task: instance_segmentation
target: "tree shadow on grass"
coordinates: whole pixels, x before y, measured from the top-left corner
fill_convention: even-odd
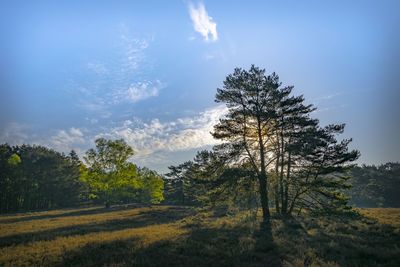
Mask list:
[[[107,232],[148,226],[156,224],[160,224],[171,223],[182,219],[193,214],[193,210],[183,207],[168,207],[167,209],[159,210],[155,209],[138,212],[139,214],[127,218],[111,220],[99,223],[93,223],[63,227],[48,230],[11,235],[0,238],[0,248],[13,245],[17,245],[27,243],[34,241],[54,240],[58,237],[63,237],[75,235],[83,235],[92,233],[105,231]]]
[[[13,218],[8,218],[6,217],[18,216],[18,214],[6,214],[1,216],[5,217],[0,220],[0,224],[23,222],[46,219],[51,219],[63,217],[93,215],[105,213],[118,211],[127,209],[144,207],[148,207],[150,205],[132,204],[126,205],[118,205],[107,208],[103,207],[105,206],[99,207],[84,208],[78,209],[74,208],[70,209],[63,209],[64,212],[53,214],[49,214],[45,211],[40,211],[34,212],[33,211],[34,215],[24,215],[23,212],[21,217]],[[51,212],[52,210],[47,211]]]
[[[185,235],[164,241],[159,241],[148,245],[144,245],[143,241],[138,239],[133,239],[97,244],[90,244],[84,247],[74,251],[70,251],[63,255],[60,266],[172,266],[273,266],[281,267],[281,262],[278,251],[270,236],[266,235],[264,231],[251,234],[247,227],[223,227],[212,228],[194,224],[185,226],[189,232]],[[95,255],[102,255],[98,257]]]
[[[304,265],[308,266],[313,262],[317,262],[321,260],[326,263],[334,262],[340,266],[400,266],[400,231],[391,225],[380,224],[376,221],[362,216],[337,215],[320,217],[294,218],[284,221],[284,225],[281,232],[286,234],[287,238],[288,250],[296,251],[296,246],[306,246],[300,249],[304,252]]]

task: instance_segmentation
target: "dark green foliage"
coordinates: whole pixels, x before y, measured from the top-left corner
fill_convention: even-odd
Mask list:
[[[84,186],[79,180],[79,168],[81,163],[73,151],[67,156],[45,147],[25,145],[12,147],[6,144],[0,145],[0,193],[1,197],[0,208],[1,213],[12,212],[72,206],[79,204]]]
[[[349,164],[358,158],[359,152],[355,150],[348,150],[348,145],[352,140],[344,140],[339,143],[336,139],[336,135],[343,132],[344,125],[330,125],[323,128],[318,128],[314,127],[307,130],[300,140],[300,149],[291,155],[291,176],[284,182],[288,183],[286,189],[289,212],[296,208],[300,209],[304,208],[312,210],[322,210],[329,211],[347,208],[347,198],[344,192],[351,186],[348,182],[349,177],[348,170],[353,166]]]
[[[223,88],[217,88],[216,102],[225,103],[228,109],[228,113],[214,128],[213,136],[225,142],[234,148],[237,160],[236,164],[240,162],[247,164],[251,167],[257,179],[259,188],[258,190],[263,216],[265,222],[269,222],[269,186],[268,188],[269,178],[267,172],[270,161],[269,156],[270,151],[267,144],[276,116],[275,104],[279,101],[279,89],[280,85],[279,78],[275,73],[266,76],[265,71],[252,65],[249,71],[237,68],[225,79]]]
[[[400,163],[388,163],[377,166],[369,166],[365,165],[354,167],[351,171],[352,181],[351,179],[352,187],[349,191],[350,198],[350,204],[359,207],[400,207]]]
[[[166,174],[164,180],[166,184],[165,190],[166,198],[165,197],[166,203],[172,204],[187,205],[199,205],[200,203],[199,196],[202,189],[196,176],[195,165],[193,161],[188,161],[176,166],[169,166],[170,172]]]
[[[336,136],[344,131],[344,124],[330,125],[321,128],[318,120],[311,118],[311,113],[316,109],[311,105],[305,105],[303,96],[292,96],[293,86],[281,87],[278,74],[265,75],[265,70],[252,66],[249,70],[235,69],[234,73],[227,76],[222,89],[217,89],[216,101],[225,103],[228,108],[228,113],[214,128],[213,136],[225,143],[215,149],[220,159],[225,152],[229,162],[225,162],[227,170],[235,167],[236,172],[229,172],[233,180],[238,180],[237,174],[246,179],[258,181],[258,193],[265,220],[268,220],[269,208],[271,201],[279,213],[289,214],[294,210],[306,209],[311,210],[329,210],[346,208],[347,197],[342,192],[349,187],[347,182],[348,176],[346,172],[351,167],[351,163],[359,157],[359,151],[347,149],[351,139],[338,141]],[[245,171],[251,176],[239,174],[238,169]],[[255,190],[250,185],[249,190]]]

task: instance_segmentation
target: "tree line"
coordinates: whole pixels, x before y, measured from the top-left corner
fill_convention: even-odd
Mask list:
[[[79,171],[80,161],[76,153],[71,152],[68,156],[42,146],[20,145],[22,146],[10,146],[3,143],[0,147],[0,196],[1,194],[0,209],[1,212],[11,212],[33,210],[73,206],[78,204],[84,191],[84,186],[79,180]]]
[[[350,204],[359,207],[400,207],[400,162],[390,162],[376,166],[374,165],[363,165],[354,167],[351,171],[352,180],[351,181],[352,186],[348,192],[350,199]]]
[[[1,213],[69,207],[92,203],[103,203],[108,208],[111,204],[132,202],[147,203],[160,203],[163,199],[164,183],[162,177],[154,171],[147,168],[140,168],[128,161],[133,154],[133,150],[122,140],[108,140],[100,138],[95,141],[96,148],[88,150],[82,162],[74,151],[67,155],[42,146],[31,145],[11,146],[7,144],[0,145],[0,209]]]

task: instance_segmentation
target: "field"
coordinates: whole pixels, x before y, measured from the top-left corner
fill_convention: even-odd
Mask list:
[[[0,266],[189,266],[193,267],[198,266],[400,266],[400,209],[360,209],[360,216],[339,216],[319,218],[308,217],[280,218],[273,214],[272,225],[272,240],[259,233],[259,222],[247,213],[242,213],[226,216],[217,216],[210,212],[200,212],[187,207],[171,206],[121,206],[108,209],[97,207],[48,211],[0,216]]]

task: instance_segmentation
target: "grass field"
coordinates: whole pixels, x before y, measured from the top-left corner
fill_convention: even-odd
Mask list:
[[[361,216],[312,218],[297,217],[282,219],[273,214],[272,223],[272,240],[261,235],[258,228],[260,224],[246,213],[220,217],[204,212],[196,212],[189,207],[166,206],[136,207],[132,206],[107,209],[98,207],[49,211],[0,216],[0,266],[11,266],[194,266],[400,266],[400,209],[359,209]]]

